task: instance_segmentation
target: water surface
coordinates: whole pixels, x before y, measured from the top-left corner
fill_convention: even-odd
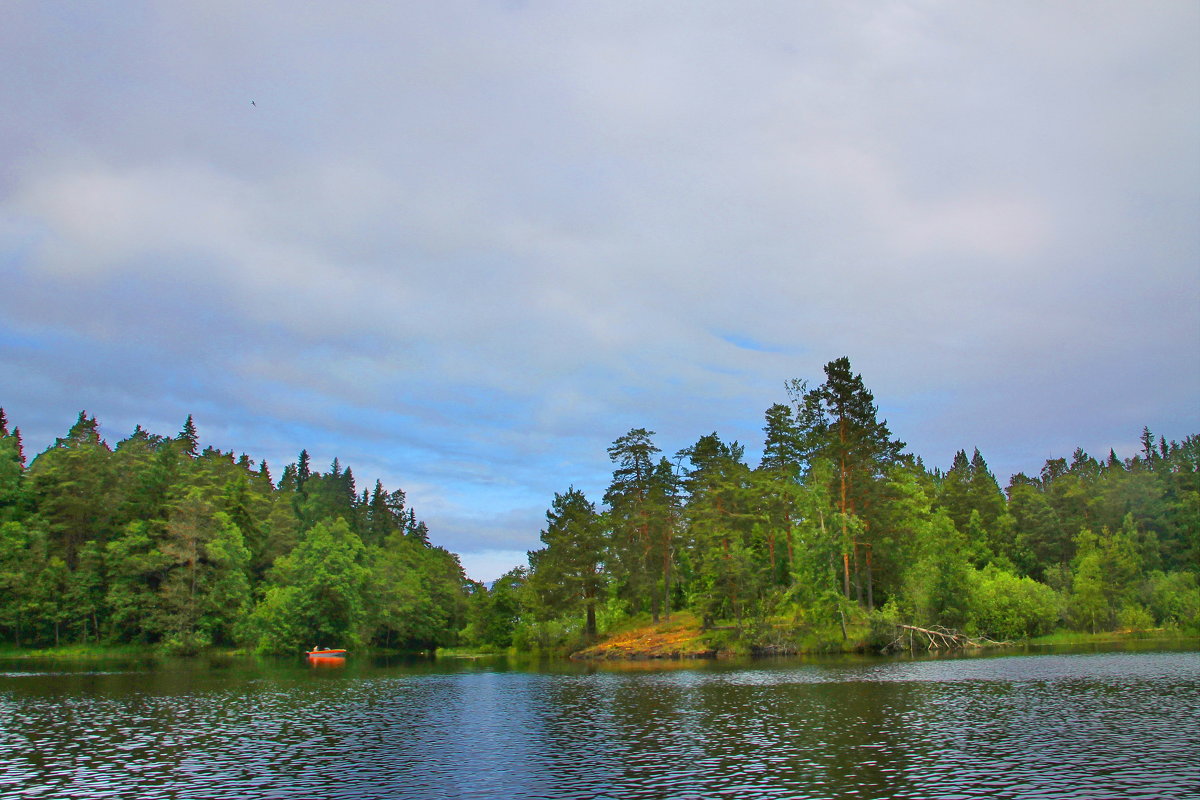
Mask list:
[[[849,658],[594,667],[558,663],[517,668],[503,661],[411,663],[351,659],[342,669],[313,669],[298,659],[69,664],[25,661],[0,662],[0,797],[275,798],[328,797],[407,798],[745,798],[1200,797],[1200,652],[1176,651],[1019,655],[927,660]]]

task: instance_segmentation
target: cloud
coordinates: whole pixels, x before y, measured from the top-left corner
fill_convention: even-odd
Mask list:
[[[414,492],[447,537],[477,552],[528,548],[552,494],[574,481],[599,494],[610,470],[604,447],[633,426],[654,428],[668,454],[714,429],[757,448],[763,409],[784,399],[787,378],[820,379],[823,362],[849,354],[898,434],[935,465],[977,442],[998,472],[1037,469],[1051,442],[1127,441],[1145,423],[1177,439],[1197,429],[1200,212],[1200,57],[1189,39],[1200,13],[1188,4],[966,6],[952,3],[763,5],[750,9],[477,3],[432,8],[369,4],[355,10],[181,3],[147,14],[131,5],[57,12],[19,2],[0,34],[1,102],[12,112],[0,135],[0,328],[5,406],[34,449],[62,433],[82,404],[119,430],[140,422],[172,432],[189,411],[222,443],[281,465],[303,446]]]

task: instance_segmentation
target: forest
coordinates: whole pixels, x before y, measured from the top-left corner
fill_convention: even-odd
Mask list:
[[[112,449],[101,437],[96,419],[82,412],[70,430],[26,467],[19,430],[12,431],[0,410],[0,629],[15,646],[144,643],[186,655],[211,646],[250,647],[265,653],[295,652],[317,645],[423,651],[455,642],[465,619],[468,586],[457,556],[430,543],[427,527],[407,505],[403,490],[387,491],[379,481],[359,495],[351,468],[334,460],[327,473],[313,472],[306,450],[273,481],[268,464],[210,448],[201,449],[191,415],[173,439],[149,433],[139,426]]]
[[[896,439],[847,358],[827,363],[823,382],[790,381],[787,402],[766,409],[761,462],[749,465],[742,445],[710,433],[668,458],[654,442],[654,432],[639,428],[618,437],[608,449],[613,478],[598,503],[571,485],[552,498],[537,551],[489,586],[467,579],[456,555],[435,545],[401,489],[358,489],[351,468],[334,460],[326,473],[315,472],[305,450],[274,479],[267,463],[201,445],[191,416],[173,438],[150,433],[139,427],[112,447],[101,437],[98,421],[82,412],[67,434],[27,463],[19,433],[0,412],[0,638],[16,646],[145,643],[182,655],[217,646],[286,654],[317,645],[409,651],[459,645],[478,649],[570,652],[633,620],[693,615],[722,647],[787,650],[831,648],[884,636],[898,623],[944,627],[998,640],[1016,640],[1057,630],[1200,633],[1200,436],[1169,442],[1143,429],[1140,452],[1123,460],[1111,451],[1099,460],[1077,448],[1071,458],[1050,459],[1036,476],[1017,473],[1002,490],[979,450],[959,451],[946,471],[928,468]]]
[[[899,623],[947,628],[999,641],[1029,638],[1063,628],[1082,632],[1129,631],[1200,632],[1200,436],[1171,443],[1143,429],[1140,453],[1122,460],[1112,451],[1099,460],[1076,448],[1071,458],[1048,459],[1038,475],[1015,474],[1003,491],[978,450],[957,452],[947,471],[925,468],[879,418],[874,398],[845,357],[828,363],[820,386],[798,380],[788,383],[789,403],[765,410],[763,456],[755,468],[746,463],[743,446],[710,433],[668,458],[645,429],[632,429],[607,448],[614,473],[599,504],[572,486],[553,498],[541,536],[543,547],[529,553],[529,563],[473,595],[467,637],[502,649],[575,648],[635,616],[657,621],[683,610],[696,616],[719,646],[771,652],[836,648],[851,640],[882,647]]]

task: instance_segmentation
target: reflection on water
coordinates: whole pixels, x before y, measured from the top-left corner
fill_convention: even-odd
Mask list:
[[[375,797],[703,798],[716,797],[1200,797],[1200,656],[1193,652],[1150,652],[899,661],[871,659],[779,660],[749,664],[706,663],[621,669],[561,664],[517,670],[501,662],[419,664],[354,661],[337,670],[313,669],[302,663],[235,661],[92,671],[59,667],[39,671],[11,661],[0,674],[0,795],[7,797]]]

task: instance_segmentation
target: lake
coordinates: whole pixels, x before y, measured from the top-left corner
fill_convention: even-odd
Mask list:
[[[931,659],[852,657],[603,666],[563,663],[517,666],[501,659],[410,662],[350,658],[342,668],[313,668],[299,658],[70,663],[22,660],[0,661],[0,797],[272,798],[815,798],[1200,797],[1200,652],[1170,650],[1017,654]]]

